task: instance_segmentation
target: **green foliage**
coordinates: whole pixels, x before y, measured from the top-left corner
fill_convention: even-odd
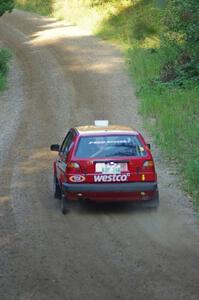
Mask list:
[[[154,6],[154,0],[138,0],[136,1],[129,1],[129,4],[127,6],[123,6],[123,9],[120,8],[119,12],[110,15],[109,18],[101,22],[101,26],[98,29],[98,34],[106,38],[112,38],[117,41],[118,40],[124,44],[128,44],[130,48],[139,46],[144,47],[149,47],[146,45],[146,41],[154,44],[157,36],[163,29],[163,23],[161,20],[161,10],[156,6]]]
[[[87,4],[92,7],[93,6],[97,6],[105,4],[109,2],[114,2],[114,0],[110,1],[111,0],[86,0],[88,1],[84,0],[86,1],[83,0],[84,4]]]
[[[166,8],[165,15],[165,20],[169,29],[170,30],[178,33],[182,33],[184,36],[184,42],[187,43],[189,42],[194,43],[198,41],[199,39],[198,24],[199,26],[199,5],[198,0],[168,0],[168,4]]]
[[[144,21],[145,20],[141,20],[137,22],[136,23],[133,30],[133,34],[135,39],[139,40],[143,40],[145,37],[156,34],[157,31],[156,30],[154,26],[148,22]]]
[[[11,12],[15,5],[15,1],[13,0],[0,0],[0,16],[2,16],[5,12],[9,11],[7,12]]]
[[[2,49],[4,48],[0,49],[0,74],[2,75],[6,75],[8,71],[8,63],[11,57],[11,54],[9,50],[7,49]]]
[[[17,6],[18,8],[22,8],[27,10],[30,11],[44,15],[49,16],[51,16],[53,11],[53,0],[33,0],[35,1],[29,0],[16,0]]]
[[[199,201],[198,188],[199,184],[198,180],[199,150],[199,138],[198,140],[199,125],[198,121],[199,117],[198,95],[199,91],[199,87],[190,86],[185,89],[173,88],[172,87],[152,86],[149,84],[143,87],[139,92],[139,96],[141,99],[141,111],[148,119],[147,124],[151,129],[159,146],[164,150],[166,156],[178,163],[178,167],[184,178],[184,187],[189,193],[193,195],[196,202],[199,208]]]
[[[6,77],[8,70],[8,63],[11,57],[11,54],[9,50],[7,49],[2,49],[4,48],[0,49],[0,90],[2,90],[5,86],[6,81]]]
[[[164,16],[164,20],[166,25],[168,29],[163,38],[163,43],[171,44],[175,47],[179,49],[179,54],[176,60],[170,63],[175,65],[177,81],[183,84],[187,80],[193,79],[194,81],[199,80],[199,5],[198,0],[168,0]]]

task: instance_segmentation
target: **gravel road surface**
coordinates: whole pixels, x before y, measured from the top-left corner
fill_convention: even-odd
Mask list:
[[[13,50],[13,59],[9,77],[8,89],[0,96],[0,300],[75,300],[79,299],[94,300],[110,300],[115,299],[134,300],[199,300],[199,229],[189,198],[181,192],[180,183],[174,167],[172,170],[161,158],[159,151],[143,128],[141,119],[137,114],[137,101],[120,52],[114,47],[94,37],[81,29],[62,22],[15,10],[12,14],[7,14],[0,18],[0,41]],[[60,212],[58,202],[52,198],[52,161],[55,155],[49,151],[49,145],[56,142],[60,143],[69,127],[92,123],[96,119],[109,119],[112,124],[130,125],[142,131],[146,139],[151,143],[158,169],[161,205],[158,212],[140,209],[130,205],[93,205],[73,203],[69,215],[63,216]]]

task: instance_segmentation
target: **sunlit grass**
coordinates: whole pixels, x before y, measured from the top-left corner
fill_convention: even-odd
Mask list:
[[[50,0],[34,0],[36,1],[28,0],[17,0],[16,3],[17,7],[29,11],[41,14],[42,15],[51,16],[53,12],[52,2],[54,1]]]
[[[183,179],[183,188],[193,196],[196,206],[199,207],[199,178],[197,174],[199,173],[199,121],[199,86],[190,83],[186,86],[180,87],[170,84],[161,84],[157,79],[164,63],[177,54],[171,49],[160,48],[154,49],[147,49],[135,48],[128,51],[127,55],[127,59],[129,66],[129,70],[137,84],[137,94],[140,101],[140,113],[145,116],[146,125],[152,132],[157,143],[165,155],[175,161],[175,163]]]
[[[178,167],[183,175],[185,184],[184,185],[185,190],[193,195],[199,206],[198,197],[199,178],[197,175],[199,171],[199,164],[198,160],[199,156],[199,141],[198,137],[199,129],[199,110],[198,101],[199,87],[183,89],[179,89],[156,87],[155,89],[152,85],[147,85],[142,89],[140,90],[139,95],[141,102],[140,109],[142,114],[152,118],[153,122],[147,122],[147,124],[151,129],[158,144],[170,158],[174,158],[178,163]]]

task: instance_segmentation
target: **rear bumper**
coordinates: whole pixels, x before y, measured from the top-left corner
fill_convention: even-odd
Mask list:
[[[79,184],[73,183],[74,184],[68,183],[63,183],[62,185],[64,192],[82,192],[80,193],[89,192],[100,192],[98,193],[105,192],[123,192],[128,193],[153,191],[157,191],[158,189],[157,182],[130,182],[126,183],[118,183],[120,184],[112,183],[114,184],[110,183],[87,184],[77,183]]]

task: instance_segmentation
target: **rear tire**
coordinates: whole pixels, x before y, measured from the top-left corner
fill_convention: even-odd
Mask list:
[[[60,201],[60,205],[61,211],[64,215],[68,213],[69,211],[68,201],[63,193],[61,195]]]
[[[61,199],[61,193],[62,195],[61,190],[60,185],[59,185],[57,177],[54,175],[54,183],[53,181],[54,189],[54,198],[57,199]]]
[[[157,190],[155,197],[151,200],[146,201],[145,206],[147,208],[157,210],[159,206],[159,194]]]

